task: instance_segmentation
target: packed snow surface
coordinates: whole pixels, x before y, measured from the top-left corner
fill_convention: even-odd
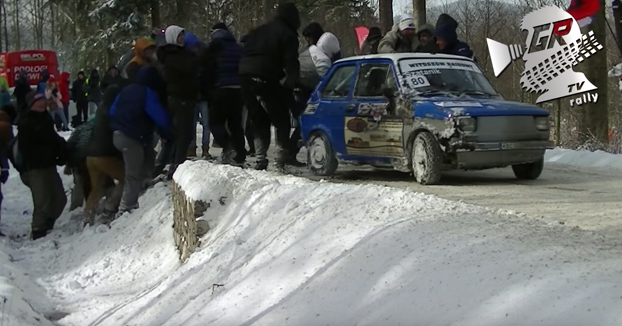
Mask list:
[[[415,325],[620,325],[622,321],[622,243],[606,240],[597,233],[561,225],[545,224],[534,220],[406,190],[380,186],[335,184],[199,162],[186,162],[174,175],[189,197],[211,203],[203,218],[210,222],[211,231],[203,237],[200,249],[184,264],[179,263],[173,239],[170,187],[160,183],[140,198],[141,208],[116,220],[110,230],[103,226],[79,230],[77,213],[64,213],[52,235],[36,241],[0,240],[0,300],[0,321],[9,325]],[[30,196],[14,171],[4,190],[3,230],[10,234],[28,233]]]

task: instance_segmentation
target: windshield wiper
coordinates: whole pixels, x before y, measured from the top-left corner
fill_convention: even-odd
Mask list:
[[[458,92],[465,95],[474,95],[485,96],[489,97],[493,96],[492,94],[476,90],[464,90]]]
[[[452,93],[447,91],[436,89],[429,89],[429,90],[417,92],[417,95],[453,95]]]

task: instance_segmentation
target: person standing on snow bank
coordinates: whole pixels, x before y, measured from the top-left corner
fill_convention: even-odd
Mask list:
[[[168,98],[168,108],[173,114],[173,123],[176,131],[173,155],[173,163],[169,175],[171,178],[178,165],[182,163],[187,159],[188,149],[194,136],[192,134],[194,129],[192,125],[194,121],[194,112],[199,93],[197,56],[184,48],[185,40],[185,30],[178,26],[172,25],[167,28],[165,32],[165,36],[167,44],[158,48],[157,53],[158,61],[162,63],[164,67],[164,81],[165,79]]]
[[[208,95],[205,90],[207,87],[207,81],[210,77],[206,73],[203,67],[201,67],[196,81],[199,87],[198,101],[194,111],[193,136],[187,155],[190,159],[197,156],[197,137],[196,135],[197,123],[201,122],[202,128],[202,156],[207,159],[213,159],[209,153],[210,143],[210,131],[208,101]],[[185,48],[199,57],[205,55],[205,46],[202,46],[195,34],[190,33],[186,33],[185,42]]]
[[[138,72],[141,68],[150,64],[157,59],[155,54],[156,52],[156,46],[153,42],[146,38],[142,38],[137,40],[134,48],[134,56],[129,63],[125,67],[125,74],[127,75],[127,79],[132,83],[136,81],[137,76]]]
[[[97,69],[93,69],[90,74],[89,78],[85,81],[83,85],[83,89],[87,98],[88,104],[88,117],[90,118],[94,116],[96,110],[100,105],[102,97],[102,93],[99,73]],[[83,120],[86,121],[87,119]]]
[[[17,110],[17,116],[18,116],[17,120],[19,120],[19,117],[24,110],[25,112],[26,104],[27,106],[26,99],[26,95],[33,90],[32,89],[28,81],[27,75],[25,71],[21,71],[17,80],[15,88],[13,92],[13,96],[14,96],[16,100]]]
[[[41,79],[38,84],[37,87],[37,92],[38,92],[44,95],[45,93],[47,83],[50,77],[50,75],[47,69],[44,69],[41,73]]]
[[[247,152],[247,156],[254,157],[256,153],[255,148],[255,139],[252,128],[252,122],[245,104],[243,112],[243,125],[245,130],[245,134],[246,140],[249,145],[249,149]],[[239,43],[244,47],[248,38],[247,33],[240,38]]]
[[[45,93],[45,97],[47,100],[47,106],[48,111],[56,123],[56,117],[58,117],[61,123],[61,128],[56,129],[59,131],[69,131],[68,123],[66,118],[64,114],[62,102],[62,96],[58,84],[54,78],[50,77],[46,85]]]
[[[436,39],[436,43],[439,49],[439,53],[457,55],[470,58],[477,62],[471,49],[467,44],[458,40],[457,32],[458,22],[447,14],[441,14],[437,20],[435,33]]]
[[[54,121],[47,111],[47,102],[44,96],[37,92],[30,92],[27,99],[29,108],[21,118],[18,124],[18,131],[16,142],[9,154],[9,158],[20,175],[21,180],[31,191],[34,207],[32,225],[32,236],[33,240],[44,237],[53,229],[56,221],[60,216],[67,203],[67,199],[61,178],[57,170],[57,166],[64,166],[66,159],[66,141],[54,131]]]
[[[67,71],[60,74],[60,78],[58,82],[58,86],[61,97],[61,102],[63,109],[63,111],[66,121],[69,122],[69,112],[70,96],[69,89],[70,79],[70,75]]]
[[[85,75],[83,71],[78,71],[78,77],[73,83],[72,88],[73,100],[76,104],[77,111],[75,121],[76,122],[74,127],[88,120],[88,102],[87,93],[84,86],[85,82]]]
[[[412,16],[407,15],[402,18],[398,24],[394,25],[391,31],[387,32],[385,36],[380,41],[378,47],[378,53],[384,54],[389,53],[410,53],[415,52],[419,44],[415,30],[414,20],[413,20]]]
[[[210,129],[213,133],[215,142],[222,146],[222,163],[238,166],[244,166],[246,156],[244,128],[242,118],[244,106],[240,85],[240,79],[238,73],[238,69],[243,50],[232,33],[222,23],[220,27],[216,25],[211,35],[205,60],[209,68],[206,72],[209,76],[213,76],[213,82],[208,85],[210,105],[209,116]]]
[[[154,169],[155,153],[153,146],[153,136],[156,128],[161,137],[168,140],[172,139],[172,128],[170,120],[166,111],[162,105],[161,96],[166,86],[164,81],[156,68],[150,66],[141,68],[137,78],[137,82],[124,88],[111,106],[109,113],[114,145],[122,154],[125,167],[125,176],[123,194],[119,209],[119,215],[137,208],[139,195],[144,189],[144,180],[151,177]]]
[[[288,2],[279,4],[275,19],[250,32],[248,38],[240,64],[241,85],[245,103],[250,113],[254,129],[255,142],[257,154],[257,164],[255,168],[259,170],[265,170],[268,165],[267,152],[269,148],[271,135],[270,126],[274,124],[276,131],[276,153],[275,162],[278,169],[283,169],[287,159],[287,149],[291,131],[290,108],[292,94],[299,82],[300,68],[298,58],[298,52],[299,44],[297,31],[301,24],[298,9],[294,3]]]

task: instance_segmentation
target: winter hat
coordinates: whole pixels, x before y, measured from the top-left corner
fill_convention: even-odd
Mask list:
[[[212,26],[211,31],[222,30],[228,30],[228,28],[226,24],[221,22],[218,23]]]
[[[185,31],[182,27],[174,25],[170,25],[172,26],[167,27],[165,31],[165,39],[167,44],[171,44],[175,45],[182,46],[182,45],[177,44],[177,39],[181,33],[185,32]]]
[[[456,30],[458,26],[458,22],[447,14],[441,14],[437,20],[435,36],[444,39],[447,43],[452,44],[456,42],[458,38]]]
[[[191,33],[186,33],[185,36],[185,42],[184,46],[186,49],[190,49],[199,45],[199,41],[196,35],[195,35]]]
[[[405,15],[405,16],[401,18],[400,22],[398,23],[398,27],[400,31],[403,31],[409,29],[415,29],[415,26],[413,17],[409,15]]]
[[[313,22],[309,24],[303,29],[302,34],[305,37],[311,38],[317,42],[318,42],[321,36],[325,33],[322,27],[319,23],[315,22]]]
[[[369,27],[369,32],[367,38],[375,38],[382,37],[382,33],[380,28],[378,27],[371,27],[370,29]]]
[[[426,31],[429,32],[433,35],[435,34],[435,31],[434,26],[433,26],[429,24],[423,24],[417,29],[417,33],[418,35],[421,33]]]
[[[296,6],[293,2],[286,2],[278,5],[276,13],[277,18],[285,22],[297,31],[301,25],[300,15],[298,10]]]

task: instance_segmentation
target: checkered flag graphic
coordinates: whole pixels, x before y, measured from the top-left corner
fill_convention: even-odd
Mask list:
[[[595,38],[593,31],[583,35],[577,40],[565,46],[559,51],[530,69],[523,72],[521,80],[521,85],[527,92],[543,91],[543,86],[554,78],[565,72],[604,48]]]

